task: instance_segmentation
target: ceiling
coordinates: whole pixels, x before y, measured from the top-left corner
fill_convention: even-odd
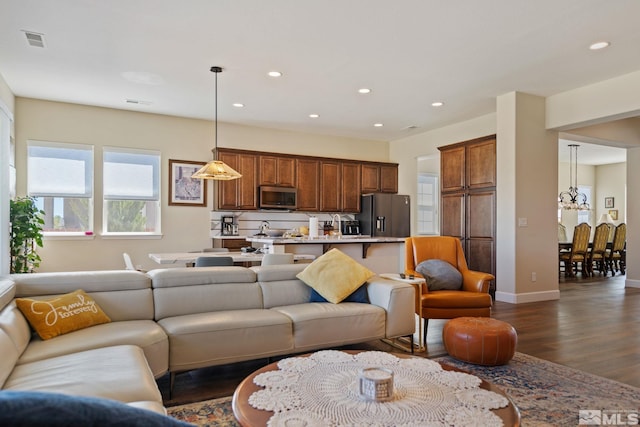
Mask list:
[[[593,166],[626,162],[626,149],[582,142],[560,139],[558,144],[559,148],[559,154],[558,158],[559,162],[564,162],[569,163],[571,154],[569,144],[578,144],[577,153],[577,164],[591,165]]]
[[[204,119],[214,118],[214,76],[209,70],[212,65],[225,68],[218,81],[219,120],[239,124],[384,141],[398,139],[495,111],[495,97],[515,90],[545,97],[640,69],[640,32],[638,28],[640,0],[497,0],[475,1],[397,0],[187,0],[0,0],[0,73],[16,96],[26,97]],[[42,34],[44,48],[30,46],[24,31]],[[596,52],[588,49],[590,43],[606,39],[612,46]],[[270,79],[267,71],[280,70],[284,76]],[[358,94],[359,88],[371,88],[371,94]],[[431,107],[434,101],[444,101],[443,107]],[[245,104],[242,109],[231,106],[237,102]]]

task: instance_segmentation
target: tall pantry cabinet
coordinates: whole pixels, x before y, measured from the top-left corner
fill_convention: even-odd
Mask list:
[[[492,135],[447,146],[439,147],[441,159],[441,234],[460,238],[470,269],[495,274],[496,264],[496,136]]]

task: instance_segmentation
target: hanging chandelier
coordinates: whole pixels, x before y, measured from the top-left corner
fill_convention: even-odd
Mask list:
[[[569,144],[570,152],[570,186],[568,191],[561,192],[558,197],[558,208],[568,210],[590,210],[590,206],[587,202],[587,196],[583,193],[579,192],[577,181],[577,150],[579,146],[578,144]]]
[[[218,109],[218,74],[224,70],[220,67],[214,66],[209,70],[215,74],[215,105],[214,128],[215,132],[214,139],[214,148],[212,149],[213,159],[191,176],[193,179],[231,180],[240,178],[243,176],[232,168],[223,162],[217,159],[218,121],[217,115]]]

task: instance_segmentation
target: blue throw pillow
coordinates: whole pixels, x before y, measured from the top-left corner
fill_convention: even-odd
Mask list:
[[[191,425],[149,410],[134,407],[120,402],[99,398],[75,396],[46,392],[16,391],[0,391],[0,425],[13,427],[42,426],[55,427],[84,426],[119,427],[123,426],[140,427],[156,426],[161,427],[187,427]]]
[[[341,302],[349,302],[366,303],[366,304],[370,303],[368,296],[367,288],[366,284],[364,284],[358,288]],[[311,291],[310,302],[329,302],[312,288]]]

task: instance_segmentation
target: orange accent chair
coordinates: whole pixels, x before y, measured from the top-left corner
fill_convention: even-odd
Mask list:
[[[492,301],[489,291],[490,281],[496,279],[492,274],[469,270],[459,238],[445,236],[431,236],[429,237],[410,237],[405,240],[405,274],[417,277],[424,277],[415,270],[420,262],[431,259],[438,259],[446,261],[454,267],[461,273],[463,282],[461,290],[445,290],[429,291],[427,284],[416,285],[417,287],[415,306],[416,312],[424,322],[424,327],[420,328],[422,333],[420,346],[426,343],[428,319],[450,319],[458,317],[490,317]]]

